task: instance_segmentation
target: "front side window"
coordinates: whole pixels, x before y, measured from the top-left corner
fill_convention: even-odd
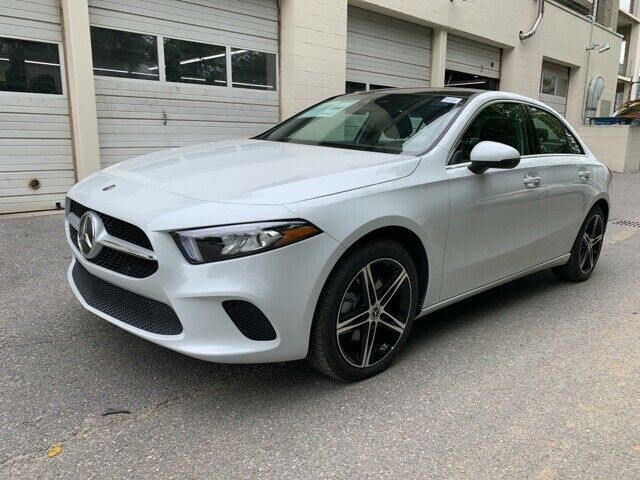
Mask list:
[[[562,121],[550,113],[534,107],[526,107],[529,109],[535,131],[540,154],[582,154],[583,150],[577,140],[565,126]]]
[[[164,49],[166,80],[170,82],[191,83],[205,85],[211,85],[226,86],[226,50],[225,46],[210,45],[201,43],[165,38],[164,43]]]
[[[43,94],[63,94],[58,44],[13,39],[0,37],[0,91],[21,92]]]
[[[157,42],[157,36],[108,29],[96,27],[91,27],[91,41],[94,70],[94,75],[152,80],[159,80]]]
[[[231,55],[232,87],[266,90],[276,90],[276,55],[274,54],[235,48],[231,48]]]
[[[483,109],[464,133],[453,157],[451,163],[456,164],[469,162],[471,152],[476,145],[483,141],[492,141],[508,145],[516,149],[522,155],[530,154],[526,112],[522,104],[510,103],[494,103]]]
[[[347,95],[328,100],[286,121],[256,138],[265,140],[400,154],[418,154],[429,149],[449,125],[466,101],[465,96],[448,96],[441,93],[404,93],[370,92],[353,95]]]

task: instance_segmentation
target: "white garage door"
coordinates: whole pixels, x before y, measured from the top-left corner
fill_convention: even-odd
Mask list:
[[[348,11],[347,38],[347,68],[346,77],[347,81],[372,88],[381,87],[420,87],[429,85],[431,50],[431,30],[426,27],[380,14],[349,6]]]
[[[56,208],[56,203],[63,203],[64,194],[74,182],[74,175],[67,101],[62,62],[61,32],[58,0],[0,0],[0,213]]]
[[[499,79],[500,75],[501,52],[500,48],[489,45],[473,40],[449,34],[447,38],[447,45],[446,66],[447,70],[473,75],[490,78]]]
[[[250,136],[267,129],[279,121],[279,106],[277,86],[278,8],[275,0],[89,0],[101,159],[104,166],[141,154],[177,146]]]
[[[568,87],[570,68],[550,62],[544,61],[542,66],[542,70],[540,90],[540,94],[539,99],[553,108],[564,116],[566,113]]]

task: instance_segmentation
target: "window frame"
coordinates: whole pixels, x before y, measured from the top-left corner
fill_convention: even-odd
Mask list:
[[[158,58],[158,79],[149,79],[129,77],[121,77],[105,75],[95,74],[95,66],[92,65],[92,72],[94,77],[98,77],[104,79],[138,82],[142,81],[148,83],[158,82],[159,83],[168,83],[162,80],[165,78],[164,69],[164,56],[163,39],[162,35],[134,29],[127,29],[90,23],[90,42],[92,41],[91,34],[91,28],[94,27],[109,30],[156,37],[156,54]]]
[[[59,65],[61,80],[62,93],[58,94],[45,93],[23,92],[3,90],[0,90],[0,96],[15,96],[19,97],[24,96],[35,96],[38,98],[67,99],[67,78],[66,74],[64,50],[62,42],[55,42],[32,38],[12,35],[0,35],[0,37],[10,39],[31,42],[44,43],[58,46]]]
[[[559,120],[565,128],[568,133],[572,135],[582,150],[582,154],[547,154],[537,153],[521,156],[521,159],[525,159],[537,157],[560,156],[566,156],[568,155],[586,157],[588,151],[583,142],[566,121],[555,114],[551,110],[544,106],[532,102],[513,99],[495,99],[487,102],[478,107],[476,111],[464,126],[458,134],[450,149],[445,166],[446,169],[451,169],[470,166],[471,162],[467,162],[454,164],[451,163],[457,147],[462,137],[467,130],[484,108],[494,103],[516,103],[526,107],[536,108],[550,114]],[[527,118],[531,128],[535,130],[530,112],[526,109]],[[534,133],[532,140],[534,140],[534,147],[537,143],[537,134]],[[534,151],[539,150],[535,147]],[[452,123],[449,128],[454,124]]]
[[[579,147],[581,151],[580,153],[575,153],[571,152],[565,153],[542,153],[540,150],[540,143],[538,139],[537,133],[531,112],[528,108],[527,111],[527,117],[528,117],[534,141],[534,146],[535,156],[539,157],[570,156],[586,156],[586,150],[584,145],[581,140],[577,137],[567,123],[560,117],[549,110],[538,105],[528,103],[524,104],[531,109],[539,110],[546,113],[556,119],[564,128],[567,139],[567,143],[569,143],[569,134],[575,141],[575,142]]]
[[[152,36],[156,37],[157,52],[158,56],[159,79],[151,81],[161,84],[189,88],[191,87],[203,89],[232,89],[235,91],[244,91],[251,90],[254,92],[265,92],[279,95],[280,87],[279,56],[279,52],[274,52],[262,50],[258,50],[230,44],[219,45],[198,39],[188,38],[178,35],[167,35],[134,29],[126,29],[118,27],[107,26],[99,23],[90,23],[90,27],[96,27],[106,29]],[[174,82],[166,80],[166,71],[164,45],[164,38],[168,38],[176,40],[190,42],[221,46],[225,46],[227,85],[202,85],[191,83]],[[232,86],[231,57],[231,50],[235,48],[249,50],[275,55],[275,88],[271,90],[265,89],[252,89]],[[102,79],[113,80],[128,82],[149,82],[149,80],[140,78],[118,77],[102,75],[96,75],[94,72],[94,77],[98,77]]]
[[[530,104],[526,102],[514,99],[496,99],[486,102],[478,107],[472,116],[467,122],[458,134],[451,147],[445,167],[447,169],[466,167],[472,163],[469,161],[458,163],[452,163],[453,158],[464,135],[473,124],[479,115],[487,108],[494,104],[511,103],[518,105],[525,110],[527,133],[527,139],[528,147],[530,152],[534,151],[532,143],[534,139],[531,134],[530,127],[530,122],[531,122],[529,113],[524,107]],[[521,155],[521,159],[531,158],[537,155],[529,152],[527,155]]]

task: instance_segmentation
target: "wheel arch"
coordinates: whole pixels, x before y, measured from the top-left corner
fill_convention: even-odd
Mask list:
[[[389,239],[401,245],[410,255],[418,272],[419,292],[417,307],[419,312],[422,308],[426,297],[431,272],[427,244],[421,231],[417,225],[407,224],[406,219],[392,218],[383,222],[379,220],[371,224],[363,226],[347,237],[341,244],[343,250],[332,266],[331,270],[324,283],[338,266],[343,258],[361,245],[373,239]],[[316,298],[316,305],[320,298]]]

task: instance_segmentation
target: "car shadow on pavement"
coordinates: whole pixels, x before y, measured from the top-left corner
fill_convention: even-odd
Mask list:
[[[137,364],[151,361],[167,366],[159,376],[156,372],[150,379],[138,378],[140,382],[148,383],[149,388],[169,389],[178,393],[173,400],[182,401],[180,409],[217,412],[221,405],[231,406],[235,414],[255,416],[266,410],[273,412],[301,402],[330,401],[341,396],[340,391],[356,389],[371,393],[388,387],[389,375],[402,374],[398,370],[424,371],[425,359],[430,356],[428,364],[434,368],[433,348],[444,339],[474,343],[477,333],[498,321],[501,328],[508,328],[516,316],[502,315],[500,311],[524,302],[540,303],[542,297],[549,295],[550,290],[561,289],[565,283],[557,280],[548,272],[542,272],[515,281],[467,299],[416,321],[409,341],[393,367],[379,376],[356,384],[343,384],[324,377],[302,361],[269,364],[235,365],[210,363],[187,357],[132,336],[114,327],[108,336],[115,336],[115,343],[125,342],[128,346],[120,352],[130,352],[131,358],[127,359],[129,375],[149,375],[149,370]],[[517,322],[527,321],[519,316]]]

